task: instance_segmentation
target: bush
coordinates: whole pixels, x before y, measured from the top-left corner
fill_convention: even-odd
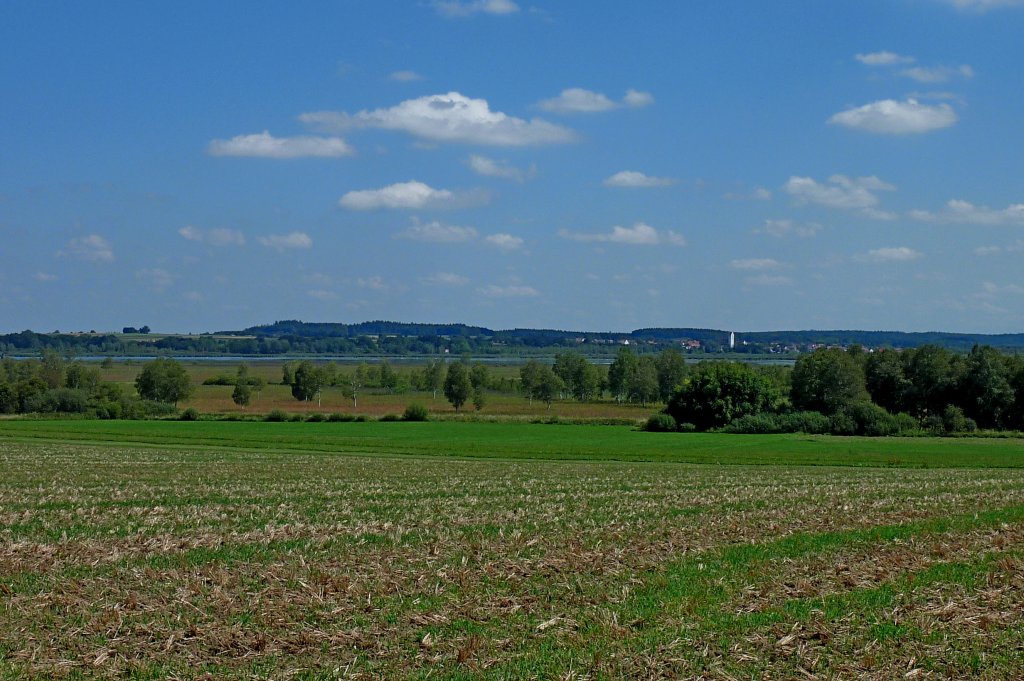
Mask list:
[[[648,432],[676,432],[678,425],[674,417],[665,413],[657,413],[650,416],[645,424],[643,429]]]
[[[407,406],[401,418],[406,421],[420,422],[429,421],[429,414],[427,409],[423,404],[414,403]]]
[[[284,422],[288,420],[288,415],[284,411],[279,409],[275,409],[268,413],[265,417],[265,421],[270,422]]]
[[[207,386],[213,385],[218,386],[227,386],[236,384],[236,380],[235,376],[226,374],[219,374],[208,378],[203,381],[202,385]]]
[[[977,423],[972,419],[967,417],[962,408],[952,405],[948,405],[944,411],[942,417],[945,433],[950,434],[973,432],[977,430]]]
[[[290,422],[301,422],[304,420],[302,414],[300,414],[296,413],[289,416],[287,420]]]
[[[327,420],[327,417],[323,414],[318,412],[309,414],[305,419],[306,422],[323,422]]]
[[[678,424],[677,430],[680,432],[687,433],[697,432],[697,428],[695,424],[687,422]]]
[[[30,398],[26,404],[26,411],[33,412],[60,413],[85,413],[88,409],[88,396],[84,390],[64,388],[50,389],[41,394]]]
[[[813,434],[826,434],[830,432],[830,423],[828,417],[821,413],[816,411],[800,411],[786,414],[781,417],[787,425],[785,432]]]
[[[402,421],[402,416],[395,414],[386,414],[379,418],[379,422],[397,422]]]
[[[179,417],[179,420],[184,421],[197,421],[199,418],[199,414],[198,410],[193,407],[189,407],[183,411]]]
[[[356,418],[350,414],[340,413],[331,413],[327,418],[327,422],[351,422],[356,420]]]

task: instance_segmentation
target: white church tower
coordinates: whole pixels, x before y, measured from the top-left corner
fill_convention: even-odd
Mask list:
[[[730,350],[735,349],[735,332],[730,332],[729,337],[729,346]]]

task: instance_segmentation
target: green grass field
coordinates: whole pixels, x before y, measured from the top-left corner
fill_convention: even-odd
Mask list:
[[[629,678],[1019,678],[1024,671],[1024,444],[1019,440],[871,439],[640,433],[625,427],[470,423],[301,423],[0,421],[0,678],[279,678],[602,679]]]

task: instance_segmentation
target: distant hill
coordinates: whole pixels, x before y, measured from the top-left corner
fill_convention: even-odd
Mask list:
[[[566,342],[585,338],[589,341],[619,341],[626,340],[668,342],[682,340],[693,340],[720,346],[728,345],[729,330],[684,327],[644,328],[626,332],[600,332],[519,328],[500,330],[462,324],[435,324],[409,323],[378,320],[353,324],[331,323],[312,323],[295,320],[287,320],[247,328],[240,331],[224,331],[217,334],[265,337],[332,338],[351,338],[365,336],[446,337],[489,338],[496,341],[516,341],[533,346],[548,344],[561,345]],[[989,345],[1006,350],[1024,350],[1024,334],[967,334],[963,333],[842,330],[796,330],[792,331],[736,331],[737,342],[762,346],[794,346],[802,348],[812,345],[861,345],[868,348],[908,348],[931,344],[965,352],[976,344]]]

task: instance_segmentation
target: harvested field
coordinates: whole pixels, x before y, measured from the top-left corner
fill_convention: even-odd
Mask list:
[[[168,448],[0,440],[0,678],[792,678],[1013,678],[1024,671],[1024,470],[971,468],[892,469],[590,461],[460,460],[254,449]]]

